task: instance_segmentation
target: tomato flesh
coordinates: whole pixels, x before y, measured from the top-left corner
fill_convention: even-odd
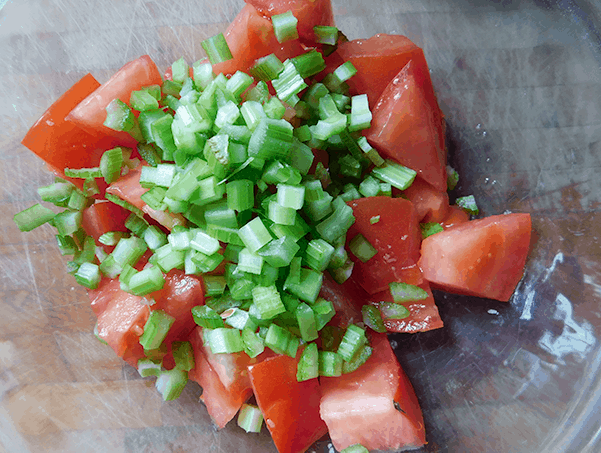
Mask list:
[[[75,178],[64,178],[64,168],[84,168],[98,166],[102,153],[117,144],[114,140],[107,138],[100,139],[84,130],[77,125],[65,120],[65,116],[100,85],[91,74],[87,74],[77,82],[56,101],[45,112],[28,131],[21,143],[46,162],[51,171],[63,178],[68,179],[81,188],[84,180]]]
[[[234,74],[238,70],[246,72],[252,67],[256,59],[274,53],[282,61],[300,54],[306,51],[299,40],[292,40],[280,44],[276,39],[271,20],[261,14],[251,4],[247,4],[242,9],[224,33],[225,38],[234,59],[212,65],[214,73]]]
[[[145,86],[162,84],[162,79],[157,67],[148,54],[128,63],[120,69],[105,83],[92,92],[75,107],[66,118],[94,136],[107,136],[115,138],[124,146],[134,147],[138,142],[127,133],[116,131],[103,125],[107,115],[105,109],[111,101],[118,98],[128,105],[132,91],[138,90]]]
[[[419,222],[440,222],[446,217],[449,210],[449,198],[447,192],[438,190],[417,176],[411,186],[402,193],[413,203]]]
[[[155,304],[150,307],[141,303],[142,297],[136,296],[121,290],[119,280],[103,278],[98,289],[89,291],[92,309],[98,315],[98,334],[114,349],[117,354],[136,368],[138,359],[144,356],[144,352],[139,342],[139,336],[143,333],[143,329],[151,310],[162,310],[176,318],[165,340],[166,345],[177,340],[185,340],[195,325],[191,313],[191,308],[204,302],[203,290],[200,281],[195,277],[185,275],[182,271],[173,270],[165,275],[165,284],[162,290],[149,294],[146,298],[155,300]],[[172,355],[167,355],[164,364],[166,368],[173,368],[173,363]]]
[[[383,314],[382,316],[387,332],[410,333],[423,332],[443,327],[443,322],[441,318],[428,282],[424,280],[420,281],[415,281],[405,280],[405,282],[418,286],[426,291],[429,295],[426,299],[404,302],[402,305],[409,310],[410,314],[407,318],[399,319],[387,319]],[[389,290],[370,296],[369,303],[379,308],[381,302],[394,302],[391,292]]]
[[[93,237],[97,242],[99,237],[108,232],[115,231],[127,232],[128,230],[125,226],[125,222],[131,212],[113,203],[109,202],[100,201],[83,210],[82,226],[88,236]]]
[[[354,372],[337,377],[321,377],[320,384],[322,394],[320,413],[328,428],[332,442],[338,451],[355,444],[361,444],[369,450],[397,450],[420,447],[425,444],[425,434],[423,418],[416,395],[407,377],[400,366],[385,334],[370,333],[369,337],[373,352],[368,361]],[[397,411],[395,404],[401,409]]]
[[[377,251],[376,255],[365,263],[349,252],[349,256],[356,263],[351,277],[368,293],[374,294],[387,289],[390,282],[397,281],[404,281],[408,269],[415,265],[419,258],[419,250],[421,239],[421,234],[415,210],[410,200],[380,196],[363,198],[347,202],[352,208],[356,220],[347,233],[347,249],[350,242],[357,234],[362,234]],[[378,216],[379,220],[372,224],[371,219]]]
[[[531,232],[531,219],[529,214],[510,214],[493,216],[456,225],[425,239],[422,244],[419,265],[432,287],[454,293],[484,297],[504,301],[508,301],[522,276],[525,263],[529,249]]]
[[[297,359],[282,355],[277,355],[249,367],[249,373],[253,390],[259,407],[264,415],[266,425],[270,432],[277,448],[280,453],[299,453],[304,452],[316,441],[327,433],[327,426],[320,417],[319,410],[321,395],[319,384],[317,379],[298,382],[296,378],[297,366]]]
[[[330,0],[314,0],[310,1],[302,0],[245,0],[245,2],[255,7],[260,14],[269,17],[291,11],[298,22],[297,28],[300,39],[311,44],[315,43],[315,38],[313,28],[318,25],[323,25],[334,26],[334,21],[331,2]]]
[[[443,220],[439,222],[443,228],[443,229],[447,229],[454,225],[465,223],[469,221],[469,216],[466,211],[462,208],[456,205],[450,205],[446,216]]]
[[[194,350],[195,368],[189,372],[189,378],[199,384],[203,390],[201,399],[206,406],[210,416],[219,429],[223,428],[236,414],[242,405],[250,396],[251,391],[239,392],[228,391],[222,382],[218,374],[213,368],[207,359],[202,340],[202,329],[196,328],[190,333],[189,340]]]
[[[442,126],[439,111],[435,110],[428,101],[424,87],[420,80],[420,68],[415,60],[410,60],[397,74],[386,87],[373,110],[372,126],[366,133],[367,139],[382,155],[398,162],[416,171],[419,176],[439,191],[446,192],[446,153],[443,140],[441,143]]]
[[[361,311],[362,306],[368,301],[369,295],[353,279],[349,279],[342,284],[338,284],[330,277],[329,273],[325,273],[319,296],[333,303],[336,313],[332,319],[330,324],[344,328],[353,323],[362,322],[363,319]]]
[[[141,197],[148,189],[144,188],[140,185],[140,178],[143,166],[139,165],[138,167],[130,171],[125,175],[121,177],[107,188],[106,192],[110,194],[115,195],[140,209],[150,217],[166,228],[170,230],[176,225],[186,225],[186,220],[179,214],[152,209],[143,201]]]

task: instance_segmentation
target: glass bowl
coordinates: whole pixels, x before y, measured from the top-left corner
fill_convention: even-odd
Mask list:
[[[410,376],[423,409],[429,442],[422,452],[600,452],[601,308],[600,218],[601,198],[601,16],[598,4],[574,0],[373,0],[369,2],[334,0],[335,21],[351,40],[379,33],[403,33],[424,48],[439,101],[446,116],[449,160],[462,176],[455,195],[475,194],[483,216],[511,212],[531,212],[535,237],[523,280],[509,303],[435,293],[445,328],[420,334],[391,336],[400,362]],[[145,380],[96,340],[92,332],[95,321],[86,294],[64,270],[66,261],[59,253],[50,227],[20,235],[12,220],[13,214],[38,201],[36,188],[53,180],[41,161],[19,143],[29,127],[58,96],[89,71],[102,83],[125,62],[149,53],[162,70],[182,55],[191,63],[202,55],[200,40],[224,30],[243,4],[239,1],[108,0],[101,2],[73,0],[0,0],[0,58],[4,74],[1,86],[1,127],[0,242],[0,392],[0,450],[15,452],[161,452],[216,451],[275,452],[267,432],[248,437],[233,422],[218,433],[198,399],[200,387],[190,383],[178,401],[163,404],[150,380]],[[326,438],[312,450],[333,451]]]

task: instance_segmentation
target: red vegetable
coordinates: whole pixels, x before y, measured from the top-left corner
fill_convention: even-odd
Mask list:
[[[429,100],[422,76],[423,71],[417,60],[410,60],[390,82],[382,94],[373,110],[372,126],[365,135],[370,142],[381,154],[415,170],[419,176],[439,191],[446,191],[446,152],[444,148],[444,141],[441,141],[442,125],[438,108]]]
[[[131,212],[111,202],[99,201],[94,204],[83,211],[82,226],[87,235],[91,236],[97,241],[102,234],[113,231],[118,231],[127,232],[125,225],[125,221],[131,213]]]
[[[226,74],[232,74],[239,70],[247,72],[253,65],[256,59],[274,53],[282,60],[296,56],[304,52],[304,48],[299,40],[292,40],[280,44],[275,37],[271,20],[258,12],[251,4],[246,4],[228,27],[224,34],[232,55],[233,59],[213,65],[213,70],[215,74],[222,72]]]
[[[314,0],[310,1],[302,0],[245,0],[246,3],[255,7],[260,14],[269,17],[291,11],[298,21],[297,29],[301,40],[311,44],[315,42],[313,27],[319,25],[323,25],[334,26],[334,21],[331,2],[330,0]]]
[[[236,414],[244,402],[250,397],[251,393],[250,388],[246,388],[235,391],[225,386],[221,379],[219,374],[211,365],[208,360],[202,341],[202,332],[201,328],[195,328],[188,338],[191,343],[194,351],[195,367],[189,373],[189,379],[199,383],[203,390],[201,399],[206,406],[210,416],[219,429],[223,428]]]
[[[106,137],[101,140],[97,137],[88,133],[81,128],[65,119],[69,112],[91,93],[101,86],[91,74],[87,74],[75,84],[47,109],[41,117],[29,130],[23,139],[22,144],[44,160],[53,172],[64,178],[64,168],[81,168],[97,166],[104,151],[116,144],[112,139]],[[83,179],[69,179],[81,188],[83,184]]]
[[[337,377],[322,377],[320,381],[322,394],[320,413],[327,425],[334,446],[339,451],[347,447],[358,443],[370,450],[397,450],[420,447],[425,444],[424,422],[418,401],[410,382],[398,363],[385,334],[370,333],[369,337],[373,352],[368,361],[354,372]]]
[[[415,209],[410,201],[400,198],[393,198],[380,196],[357,199],[347,203],[352,207],[356,220],[347,233],[347,246],[356,234],[362,234],[378,252],[374,257],[364,263],[357,258],[350,252],[349,255],[355,264],[352,276],[370,295],[387,289],[390,282],[397,281],[403,281],[412,266],[416,264],[419,258],[419,248],[421,240],[421,234]],[[378,223],[371,223],[371,218],[380,215]]]
[[[145,212],[149,216],[171,231],[174,225],[186,225],[185,219],[179,214],[152,209],[140,198],[148,189],[142,187],[139,182],[142,169],[142,165],[139,165],[138,167],[130,171],[125,175],[121,177],[107,188],[106,192],[117,196]]]
[[[425,278],[430,282],[433,288],[441,289],[452,293],[470,295],[508,301],[521,278],[529,249],[531,230],[531,219],[529,214],[510,214],[493,216],[453,226],[445,231],[432,235],[424,240],[421,247],[421,257],[419,263]]]
[[[162,79],[157,67],[148,54],[128,63],[120,69],[105,83],[79,103],[67,117],[67,119],[93,135],[114,137],[124,146],[134,147],[137,142],[128,133],[115,131],[103,125],[107,115],[105,109],[110,102],[117,98],[129,105],[130,92],[150,85],[162,83]]]
[[[418,176],[411,186],[402,193],[413,203],[417,216],[419,222],[441,222],[447,215],[449,208],[449,198],[447,192],[437,190]]]
[[[443,220],[439,222],[444,229],[447,229],[454,225],[464,223],[469,221],[469,216],[465,210],[455,205],[450,205],[446,216]]]
[[[443,327],[443,322],[440,316],[428,282],[424,280],[420,282],[407,279],[403,282],[417,285],[428,293],[427,299],[405,302],[402,305],[409,310],[410,314],[407,318],[401,319],[386,319],[383,315],[384,324],[388,332],[413,333],[427,331]],[[369,296],[370,304],[377,306],[382,302],[393,302],[392,296],[389,290]]]
[[[147,296],[147,299],[154,298],[156,302],[149,310],[148,306],[141,303],[142,297],[132,295],[120,289],[119,279],[103,279],[98,289],[89,291],[92,308],[98,316],[98,333],[115,351],[122,358],[136,368],[138,359],[144,356],[144,352],[139,342],[139,337],[143,332],[143,328],[151,310],[163,310],[175,319],[166,339],[167,344],[173,341],[186,339],[195,325],[190,311],[193,306],[204,303],[203,289],[199,279],[193,276],[184,275],[182,271],[173,270],[165,275],[165,285],[163,289]],[[171,368],[174,364],[170,355],[165,358],[165,368]]]
[[[428,67],[422,49],[417,46],[407,37],[399,35],[377,34],[370,38],[354,40],[342,43],[338,47],[336,53],[345,61],[351,61],[357,69],[357,74],[347,81],[353,92],[367,94],[372,108],[376,105],[378,99],[384,91],[389,83],[409,61],[413,61],[416,66],[416,77],[426,94],[426,98],[434,111],[438,111],[438,106],[430,78]]]
[[[279,453],[303,453],[316,441],[327,433],[327,428],[319,413],[321,393],[317,378],[297,383],[296,375],[297,369],[297,360],[287,356],[280,355],[266,359],[260,363],[249,367],[250,378],[257,403],[265,418],[265,423],[271,434]]]

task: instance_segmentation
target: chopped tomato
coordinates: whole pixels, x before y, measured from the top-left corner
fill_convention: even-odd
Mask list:
[[[302,54],[305,50],[299,40],[292,40],[280,44],[276,39],[271,20],[258,12],[252,4],[246,4],[226,30],[224,35],[234,59],[213,65],[213,71],[217,73],[232,74],[239,70],[246,72],[252,67],[256,59],[274,53],[281,61]]]
[[[337,377],[322,377],[320,381],[322,394],[320,409],[321,416],[326,423],[334,446],[338,451],[355,444],[361,444],[369,450],[392,450],[397,451],[412,448],[417,448],[425,444],[425,434],[423,418],[416,395],[407,377],[399,365],[387,338],[384,334],[369,333],[369,337],[373,353],[366,363],[354,372]]]
[[[334,21],[331,2],[330,0],[314,0],[310,1],[302,0],[245,0],[245,2],[255,7],[260,14],[269,17],[291,11],[298,22],[297,28],[300,39],[311,44],[315,43],[315,38],[313,28],[318,25],[323,25],[334,26]]]
[[[352,277],[366,291],[371,295],[387,289],[390,282],[397,281],[404,281],[406,271],[416,264],[419,258],[419,248],[421,240],[421,234],[415,210],[411,202],[404,199],[381,196],[363,198],[347,202],[352,208],[356,220],[347,233],[347,250],[349,242],[358,234],[362,234],[377,251],[376,255],[364,263],[351,253],[348,254],[355,264]],[[371,219],[379,216],[379,220],[373,224]]]
[[[105,83],[90,94],[75,107],[66,118],[76,124],[89,133],[96,136],[109,136],[119,140],[122,145],[132,147],[138,143],[128,133],[115,131],[103,125],[107,115],[105,109],[111,101],[117,98],[129,105],[130,93],[147,85],[162,84],[162,79],[157,67],[148,54],[126,64]]]
[[[357,74],[347,81],[354,93],[366,93],[372,109],[389,83],[409,61],[413,61],[416,66],[416,77],[426,93],[426,97],[433,110],[437,110],[438,106],[432,85],[428,67],[422,49],[417,46],[407,37],[399,35],[377,34],[368,39],[359,39],[340,43],[336,53],[345,61],[351,61],[357,70]]]
[[[170,230],[176,225],[186,225],[186,220],[179,214],[152,209],[140,198],[148,189],[144,188],[139,184],[142,168],[141,164],[138,167],[130,171],[109,186],[105,192],[115,195],[140,209],[150,217],[166,228]]]
[[[105,340],[116,352],[133,366],[137,366],[137,360],[145,354],[139,342],[139,337],[143,332],[144,326],[151,310],[162,310],[176,318],[165,340],[168,345],[173,341],[186,339],[195,325],[190,311],[192,307],[203,303],[204,299],[202,285],[196,277],[184,275],[180,270],[173,270],[165,275],[165,285],[163,289],[147,296],[154,299],[156,303],[149,309],[148,305],[141,304],[142,297],[132,295],[122,290],[118,279],[111,279],[103,278],[98,289],[89,291],[92,308],[98,317],[98,328],[99,336]],[[165,367],[170,369],[173,365],[172,356],[168,354],[165,358]]]
[[[106,308],[110,301],[114,299],[119,291],[121,291],[118,279],[113,279],[106,277],[102,277],[101,281],[96,289],[88,289],[88,294],[91,304],[92,309],[98,317]]]
[[[212,368],[217,374],[223,385],[226,390],[231,393],[245,395],[248,397],[252,394],[252,390],[247,368],[250,364],[258,362],[256,358],[252,359],[244,352],[228,354],[214,354],[209,345],[203,345],[203,350],[206,358]]]
[[[182,271],[177,269],[173,269],[165,275],[165,283],[163,289],[146,296],[154,299],[156,303],[150,308],[153,310],[162,310],[169,315],[176,319],[169,332],[165,340],[166,343],[185,339],[196,326],[191,313],[191,309],[195,306],[204,304],[204,291],[202,282],[199,278],[191,275],[187,275]]]
[[[316,441],[327,433],[327,428],[319,413],[319,408],[321,396],[318,380],[314,379],[298,382],[296,378],[298,360],[281,354],[249,367],[249,372],[252,386],[259,407],[264,416],[266,425],[270,432],[279,453],[303,453]]]
[[[411,186],[402,193],[413,203],[415,208],[419,222],[441,222],[446,216],[449,210],[449,198],[447,192],[437,190],[418,176]]]
[[[428,294],[427,299],[405,302],[402,305],[409,310],[410,314],[407,318],[401,319],[386,319],[383,315],[384,324],[388,332],[410,333],[423,332],[443,327],[443,323],[441,318],[428,282],[424,280],[412,281],[408,279],[403,282],[416,285],[425,290]],[[391,291],[387,290],[373,295],[369,298],[369,303],[379,308],[382,302],[394,302]]]
[[[465,210],[460,207],[456,205],[451,205],[448,210],[447,215],[443,220],[439,222],[444,229],[447,229],[454,225],[465,223],[469,221],[469,216]]]
[[[82,226],[87,235],[92,237],[96,240],[105,233],[113,231],[119,231],[126,232],[128,231],[124,224],[131,212],[113,203],[106,201],[98,201],[83,211]]]
[[[421,257],[419,263],[425,278],[430,282],[432,287],[454,293],[484,297],[504,301],[508,301],[522,276],[525,263],[529,249],[531,232],[531,219],[529,214],[510,214],[493,216],[456,225],[423,240],[421,248]]]
[[[228,390],[221,380],[218,372],[212,367],[207,358],[202,339],[202,329],[196,328],[190,334],[189,339],[194,350],[195,368],[189,372],[189,379],[199,383],[203,390],[201,398],[207,408],[209,414],[219,429],[223,428],[236,414],[244,402],[249,398],[252,393],[250,389],[241,391],[232,391]]]
[[[105,308],[98,316],[98,335],[108,343],[117,355],[121,357],[136,368],[138,359],[145,355],[139,339],[149,315],[149,307],[140,303],[141,297],[130,294],[120,290],[116,290],[119,281],[116,279],[105,288],[110,289],[112,297],[105,304]],[[92,306],[99,306],[96,301],[92,299]]]
[[[372,126],[366,133],[367,140],[384,156],[392,159],[416,171],[419,176],[439,191],[446,191],[446,153],[443,140],[441,143],[442,125],[439,113],[428,100],[423,84],[421,80],[421,70],[416,60],[410,60],[399,72],[386,87],[373,110]]]
[[[97,137],[88,133],[81,128],[65,119],[69,112],[74,108],[100,85],[91,74],[87,74],[75,84],[47,109],[37,122],[31,127],[21,143],[45,161],[50,169],[64,179],[64,168],[84,168],[97,166],[104,151],[116,145],[114,140],[105,138],[101,140]],[[83,179],[67,178],[79,187],[83,187]]]
[[[350,324],[359,322],[363,320],[361,310],[362,306],[369,301],[369,295],[354,280],[350,279],[341,284],[335,282],[328,273],[325,273],[319,296],[333,303],[336,313],[330,323],[337,326],[345,328]]]

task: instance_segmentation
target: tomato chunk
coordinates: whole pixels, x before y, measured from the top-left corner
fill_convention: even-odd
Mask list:
[[[408,62],[413,60],[419,67],[417,76],[427,95],[428,100],[432,107],[438,108],[427,65],[422,49],[413,43],[409,38],[399,35],[377,34],[368,39],[359,39],[340,43],[337,49],[338,55],[345,61],[351,61],[357,70],[357,74],[347,81],[351,89],[357,93],[366,93],[372,109],[389,83]]]
[[[301,382],[296,381],[297,360],[287,356],[279,355],[267,359],[255,365],[249,367],[250,379],[257,402],[265,418],[266,425],[270,432],[277,448],[280,453],[299,453],[304,452],[316,441],[328,432],[326,425],[320,417],[319,410],[321,396],[319,384],[317,378]]]
[[[103,279],[98,289],[89,292],[92,308],[98,317],[98,333],[115,351],[120,356],[133,366],[137,366],[137,360],[145,355],[139,341],[139,336],[143,333],[143,329],[151,310],[162,310],[176,319],[175,320],[165,340],[168,345],[173,341],[186,339],[195,325],[190,311],[192,307],[204,303],[204,298],[202,285],[196,277],[185,275],[182,271],[173,270],[165,275],[165,284],[163,289],[146,296],[155,300],[155,304],[151,307],[142,303],[142,297],[132,295],[122,290],[118,279]],[[173,365],[172,355],[168,355],[165,359],[165,367],[170,369]]]
[[[403,281],[407,272],[406,268],[410,268],[416,264],[419,258],[419,250],[421,239],[421,234],[415,210],[411,202],[401,198],[382,197],[368,197],[347,202],[352,208],[356,220],[349,230],[347,237],[347,248],[351,240],[358,234],[362,234],[377,251],[376,255],[365,263],[360,260],[351,253],[348,254],[355,264],[352,277],[370,295],[387,289],[390,282],[397,281]],[[379,220],[372,224],[371,219],[378,216]]]
[[[173,269],[165,275],[165,283],[163,289],[150,294],[148,297],[152,297],[156,303],[150,308],[153,310],[162,310],[169,315],[176,319],[167,336],[164,342],[169,343],[173,341],[185,339],[196,326],[192,316],[191,309],[195,306],[204,304],[204,292],[203,285],[199,278],[191,275],[187,275],[182,271],[177,269]]]
[[[74,108],[100,85],[91,74],[87,74],[77,82],[55,102],[46,111],[27,132],[21,143],[45,161],[50,169],[62,178],[68,179],[81,188],[84,180],[65,178],[64,173],[64,168],[82,168],[98,166],[102,153],[117,144],[114,140],[105,138],[101,140],[97,137],[88,133],[77,125],[65,120],[70,111]]]
[[[144,351],[139,342],[139,336],[143,333],[143,329],[149,315],[149,307],[140,303],[141,297],[132,295],[116,288],[119,282],[116,278],[107,288],[111,291],[112,298],[105,302],[105,308],[98,316],[98,335],[108,343],[117,355],[121,357],[136,368],[138,359],[144,356]],[[92,306],[98,304],[93,299]]]
[[[441,318],[428,282],[424,280],[418,279],[415,280],[407,279],[403,282],[416,285],[425,290],[429,294],[426,299],[405,302],[402,305],[409,310],[410,314],[407,318],[401,319],[388,319],[383,315],[384,324],[388,332],[409,333],[423,332],[443,327],[443,322]],[[382,302],[394,302],[391,291],[387,290],[373,295],[369,298],[369,303],[379,308]]]
[[[258,12],[252,4],[247,4],[242,9],[224,33],[227,42],[234,59],[213,65],[213,71],[217,73],[232,74],[239,70],[246,72],[252,67],[256,59],[274,53],[283,61],[287,59],[298,55],[304,52],[304,48],[299,40],[292,40],[280,44],[276,39],[271,20]]]
[[[313,30],[314,26],[321,25],[334,26],[334,21],[331,2],[330,0],[314,0],[310,1],[302,0],[245,0],[245,2],[255,7],[260,14],[269,17],[291,11],[298,21],[297,29],[301,40],[305,41],[311,44],[315,42],[315,38]]]
[[[201,399],[206,406],[210,416],[219,429],[223,428],[236,414],[244,402],[251,396],[252,392],[249,381],[247,368],[249,357],[244,353],[234,355],[227,354],[216,355],[211,354],[209,349],[204,346],[202,339],[202,329],[198,327],[191,332],[189,339],[194,350],[195,368],[189,372],[189,378],[200,384],[203,389]],[[223,361],[228,362],[227,366]]]
[[[328,273],[325,273],[322,287],[320,291],[319,296],[333,303],[336,313],[332,319],[330,324],[345,328],[350,324],[363,321],[361,310],[362,306],[369,301],[369,295],[353,279],[349,279],[342,284],[339,284],[332,279]]]
[[[132,91],[154,84],[162,85],[162,79],[157,67],[148,54],[128,63],[120,69],[105,83],[92,92],[75,107],[67,117],[67,119],[93,135],[98,136],[109,136],[119,140],[122,145],[133,147],[137,142],[127,133],[112,130],[103,125],[107,115],[105,109],[111,101],[117,98],[128,104]]]
[[[443,139],[441,142],[442,124],[439,113],[428,100],[423,84],[420,78],[421,69],[415,60],[411,60],[401,69],[384,90],[373,110],[372,127],[367,131],[366,136],[372,145],[382,154],[416,171],[420,177],[430,184],[437,190],[443,192],[447,190],[446,157]]]
[[[130,171],[109,186],[105,192],[115,195],[140,209],[150,217],[165,227],[170,230],[176,225],[186,225],[186,220],[180,214],[172,213],[153,209],[144,202],[141,197],[148,189],[144,188],[139,184],[142,168],[140,164],[138,167]]]
[[[447,192],[438,190],[417,176],[412,185],[402,193],[413,203],[419,222],[441,222],[446,216],[449,210],[449,198]]]
[[[454,225],[465,223],[469,221],[469,216],[466,211],[462,208],[456,205],[451,205],[448,210],[447,215],[443,220],[439,222],[444,229],[447,229]]]
[[[417,448],[425,444],[425,434],[423,418],[416,395],[407,377],[398,363],[386,335],[371,333],[369,337],[373,352],[368,361],[354,372],[333,378],[323,377],[320,380],[322,395],[320,410],[321,417],[325,420],[334,446],[339,451],[351,445],[361,444],[369,450],[385,450],[397,451],[412,448]]]
[[[529,214],[510,214],[493,216],[456,225],[442,232],[433,235],[425,239],[422,244],[419,264],[426,279],[431,283],[432,287],[454,293],[484,297],[504,301],[508,301],[522,276],[525,263],[529,249],[531,233],[531,219]]]
[[[105,201],[99,201],[94,204],[83,211],[82,226],[87,235],[91,236],[96,240],[105,233],[113,231],[119,231],[126,232],[128,231],[124,224],[131,212],[113,203]]]

